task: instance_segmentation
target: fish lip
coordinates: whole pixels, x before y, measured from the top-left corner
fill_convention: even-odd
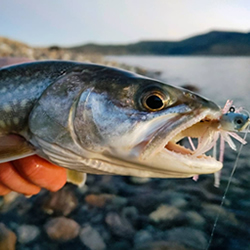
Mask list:
[[[218,120],[221,116],[221,111],[214,110],[210,109],[205,109],[200,111],[199,110],[199,114],[193,115],[189,114],[189,115],[185,114],[181,116],[185,116],[188,120],[189,118],[191,119],[186,122],[182,123],[174,129],[164,138],[164,136],[162,140],[156,148],[148,156],[145,152],[147,149],[144,148],[141,157],[142,160],[146,160],[154,155],[162,151],[165,153],[171,154],[173,156],[177,156],[181,158],[183,160],[188,158],[190,161],[197,162],[204,162],[204,159],[208,160],[206,161],[211,161],[212,164],[219,163],[216,165],[221,165],[221,163],[215,159],[209,156],[204,155],[206,154],[199,155],[199,157],[202,156],[201,158],[195,157],[190,154],[185,154],[179,153],[169,150],[165,147],[171,140],[181,132],[199,122],[205,118],[208,118],[212,120]],[[165,126],[167,129],[167,125],[162,125],[164,126],[161,126],[147,143],[148,144],[150,144],[158,135],[158,137],[164,134]],[[217,166],[216,168],[222,168],[218,166]],[[147,144],[146,147],[148,146]]]
[[[176,136],[181,132],[190,127],[196,124],[202,120],[206,118],[210,120],[216,120],[220,119],[221,115],[221,112],[218,112],[214,113],[209,110],[205,110],[198,115],[192,118],[187,122],[182,124],[172,131],[165,139],[165,146],[169,142]]]

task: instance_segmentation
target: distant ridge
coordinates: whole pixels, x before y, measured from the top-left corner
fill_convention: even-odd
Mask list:
[[[199,35],[186,39],[179,41],[143,41],[136,43],[124,45],[109,45],[89,44],[68,48],[70,50],[86,53],[98,53],[106,55],[121,55],[125,54],[138,55],[215,55],[224,55],[222,56],[230,55],[234,55],[245,56],[250,55],[250,33],[233,32],[219,31],[211,31],[211,32],[204,34]]]

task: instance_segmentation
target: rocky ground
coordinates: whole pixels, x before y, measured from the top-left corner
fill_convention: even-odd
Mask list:
[[[178,180],[144,179],[115,176],[101,176],[89,175],[86,185],[81,188],[68,184],[60,191],[53,193],[44,190],[39,194],[30,198],[14,194],[5,197],[1,202],[0,225],[0,249],[17,249],[24,250],[33,249],[37,250],[50,249],[123,250],[133,249],[138,250],[165,250],[172,249],[187,250],[206,249],[215,218],[220,212],[220,218],[216,228],[211,249],[249,249],[249,217],[246,213],[250,206],[249,201],[244,201],[245,212],[235,210],[238,205],[232,204],[232,194],[226,198],[224,207],[220,207],[221,198],[226,185],[226,180],[222,181],[221,189],[214,188],[212,176],[202,176],[197,183],[189,179]],[[239,187],[236,180],[231,188],[234,188],[234,194],[239,198],[245,195],[244,190]]]
[[[0,37],[0,57],[4,58],[9,57],[16,57],[33,60],[72,60],[82,62],[87,62],[103,64],[109,66],[118,67],[144,75],[151,77],[159,77],[161,72],[148,71],[142,68],[128,65],[124,64],[119,64],[113,61],[108,61],[100,54],[94,54],[78,53],[68,49],[62,48],[55,46],[48,48],[35,48],[19,42],[2,37]]]
[[[12,193],[0,199],[0,250],[54,250],[58,249],[109,250],[196,250],[207,249],[215,219],[219,214],[219,219],[217,224],[212,243],[209,249],[214,250],[220,249],[231,250],[250,250],[250,232],[249,225],[250,221],[249,182],[249,170],[248,154],[250,147],[247,146],[241,157],[238,168],[222,207],[220,205],[234,161],[237,153],[227,150],[220,189],[213,187],[213,175],[201,176],[197,183],[190,179],[145,179],[116,176],[104,176],[88,175],[87,184],[81,188],[68,184],[62,189],[55,193],[44,190],[37,195],[29,198]],[[102,57],[95,55],[74,55],[69,52],[56,48],[46,49],[34,49],[26,45],[0,38],[0,56],[15,56],[33,59],[65,59],[105,63]],[[131,70],[137,71],[142,70],[126,66]],[[144,71],[145,74],[152,73]]]

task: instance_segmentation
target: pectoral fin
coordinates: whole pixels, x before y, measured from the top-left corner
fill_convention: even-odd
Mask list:
[[[84,185],[86,181],[87,177],[87,174],[82,172],[74,171],[76,170],[71,170],[67,169],[67,181],[76,185],[80,187]]]
[[[1,163],[14,160],[21,158],[23,158],[35,154],[35,150],[33,146],[27,142],[24,138],[18,135],[12,134],[8,134],[10,135],[0,135],[0,163]]]

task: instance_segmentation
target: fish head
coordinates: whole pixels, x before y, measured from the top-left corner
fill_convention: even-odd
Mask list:
[[[242,131],[248,126],[250,121],[249,119],[249,115],[246,113],[239,113],[230,112],[223,114],[220,120],[220,125],[221,123],[222,128],[228,131],[232,131],[237,132]]]
[[[190,91],[170,85],[148,78],[123,71],[115,71],[110,69],[102,73],[100,77],[96,75],[89,87],[84,89],[75,103],[72,125],[75,136],[75,140],[86,152],[85,157],[90,157],[89,165],[91,173],[99,172],[103,173],[147,177],[170,177],[177,178],[217,172],[222,168],[222,164],[213,158],[203,155],[194,156],[191,151],[176,143],[183,138],[186,130],[204,120],[218,120],[221,116],[221,109],[213,102]],[[198,137],[203,135],[198,133]]]

